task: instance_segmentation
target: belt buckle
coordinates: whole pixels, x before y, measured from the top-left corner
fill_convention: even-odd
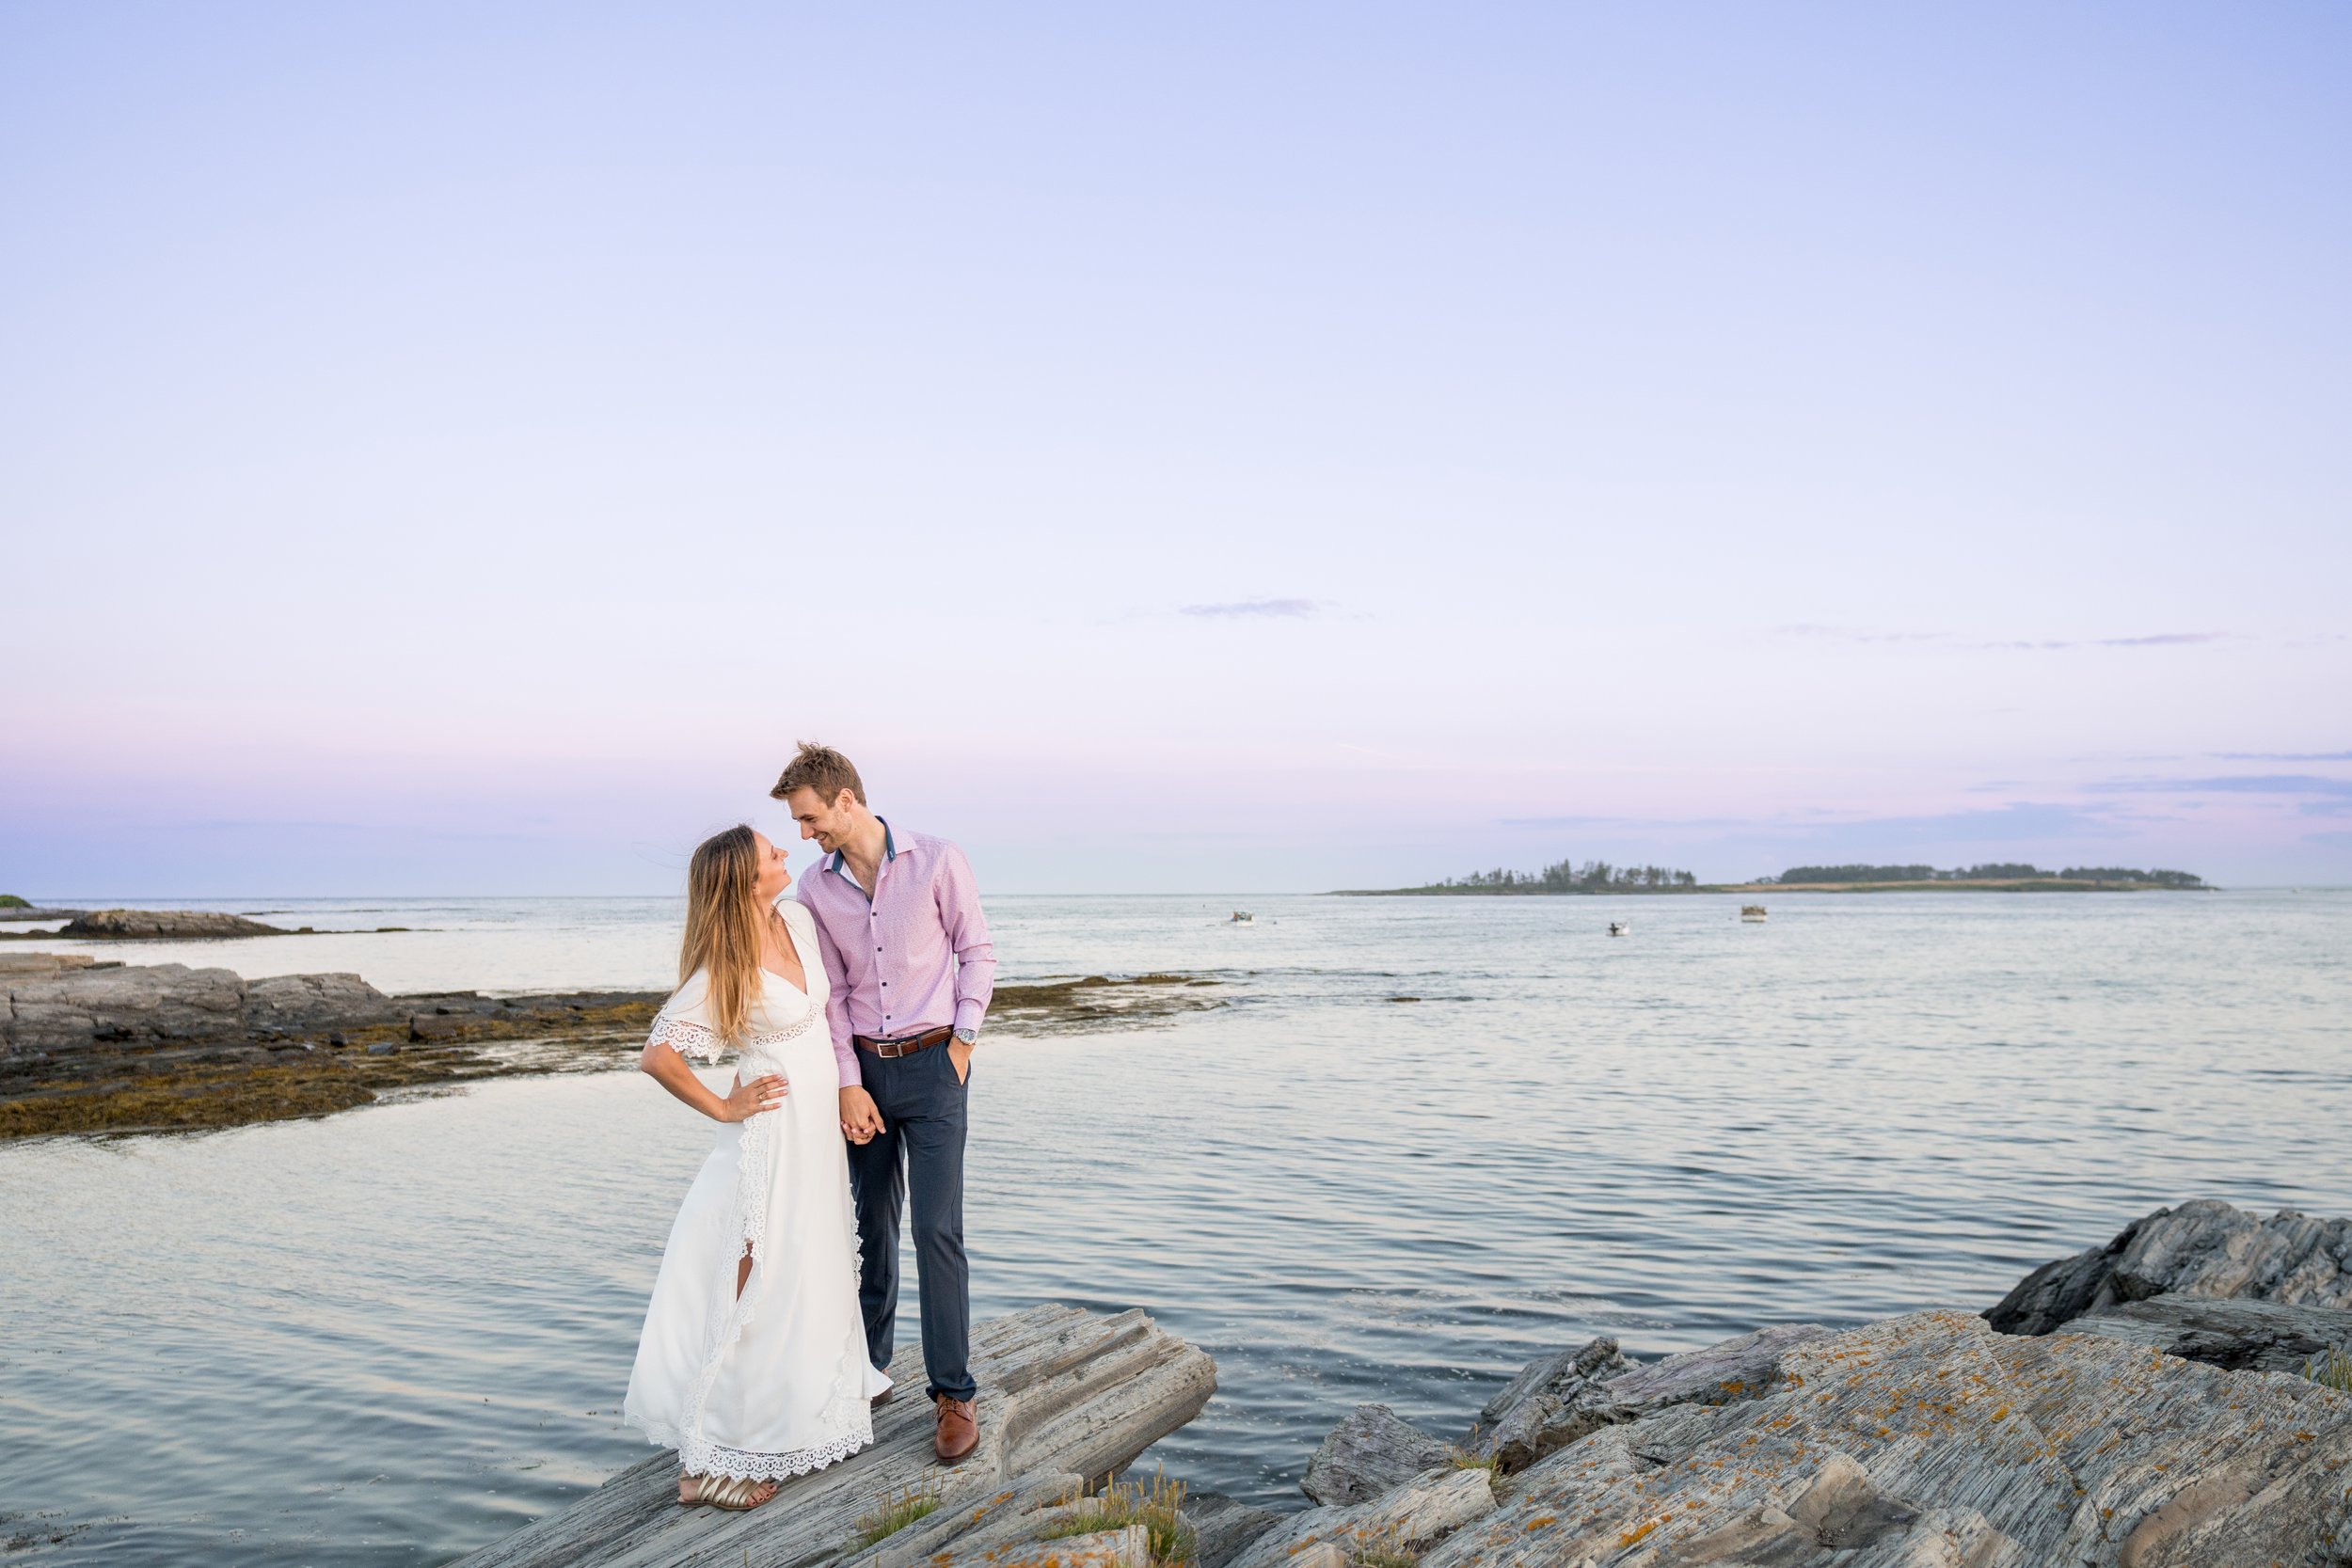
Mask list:
[[[882,1041],[876,1044],[876,1054],[883,1059],[897,1059],[905,1055],[904,1041]]]

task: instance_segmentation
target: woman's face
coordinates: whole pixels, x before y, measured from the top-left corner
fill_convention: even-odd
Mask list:
[[[772,903],[790,885],[792,879],[787,865],[787,852],[755,831],[757,870],[755,884],[755,895],[763,907]]]

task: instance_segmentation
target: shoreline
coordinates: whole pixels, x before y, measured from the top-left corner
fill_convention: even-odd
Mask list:
[[[874,1444],[840,1464],[787,1480],[764,1518],[678,1510],[672,1453],[640,1459],[583,1497],[463,1556],[452,1568],[678,1568],[720,1560],[837,1561],[858,1568],[1646,1568],[1681,1564],[1991,1568],[2064,1561],[2087,1568],[2190,1568],[2213,1562],[2336,1562],[2352,1497],[2352,1221],[2251,1212],[2206,1198],[2145,1214],[2106,1243],[2036,1267],[1986,1310],[1933,1305],[1848,1327],[1783,1322],[1652,1361],[1629,1358],[1611,1336],[1548,1348],[1508,1378],[1452,1441],[1364,1402],[1330,1428],[1305,1466],[1306,1509],[1268,1509],[1131,1470],[1143,1452],[1198,1417],[1216,1388],[1216,1362],[1136,1308],[1108,1313],[1050,1303],[975,1324],[973,1368],[980,1382],[980,1449],[957,1469],[930,1464],[929,1412],[901,1405],[875,1413]],[[920,1373],[919,1348],[904,1347],[890,1370],[904,1383]]]
[[[110,1136],[202,1131],[325,1116],[367,1105],[394,1091],[459,1086],[484,1079],[617,1069],[633,1060],[667,991],[583,990],[496,996],[453,991],[386,995],[351,973],[245,979],[230,970],[129,964],[82,954],[10,954],[0,958],[0,1143],[50,1135]],[[989,1017],[992,1031],[1019,1037],[1137,1027],[1230,1004],[1229,982],[1207,974],[1053,977],[997,986]]]

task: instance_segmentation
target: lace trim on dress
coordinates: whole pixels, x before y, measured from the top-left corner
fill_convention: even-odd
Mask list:
[[[816,1470],[849,1457],[873,1442],[870,1404],[863,1396],[857,1362],[863,1358],[862,1346],[852,1355],[845,1354],[818,1421],[819,1430],[831,1434],[822,1441],[781,1453],[760,1453],[730,1449],[691,1436],[677,1445],[681,1466],[688,1474],[723,1476],[755,1481],[779,1481]]]
[[[713,1030],[687,1020],[671,1016],[665,1012],[656,1017],[648,1040],[648,1045],[668,1045],[681,1055],[715,1065],[721,1061],[725,1049],[725,1041]]]
[[[710,1027],[664,1012],[658,1014],[648,1037],[648,1045],[668,1045],[682,1054],[714,1066],[722,1060],[728,1042]],[[806,1033],[816,1021],[814,1012],[795,1025],[784,1030],[750,1036],[743,1043],[742,1052],[748,1055],[764,1048],[786,1043]]]

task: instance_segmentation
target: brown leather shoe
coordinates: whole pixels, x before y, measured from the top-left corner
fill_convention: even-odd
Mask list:
[[[895,1385],[869,1399],[869,1408],[878,1408],[889,1402],[897,1390]]]
[[[941,1463],[952,1465],[961,1462],[977,1447],[977,1400],[959,1401],[941,1395],[935,1397],[937,1415],[935,1452]]]

